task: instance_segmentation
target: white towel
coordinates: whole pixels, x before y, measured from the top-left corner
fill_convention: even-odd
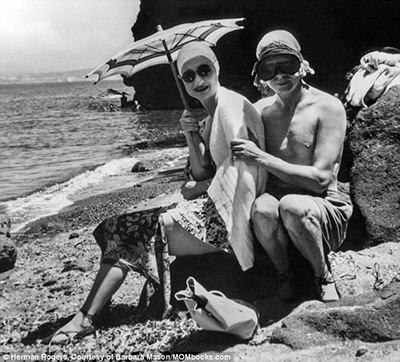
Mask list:
[[[238,138],[250,139],[256,142],[261,149],[265,150],[264,128],[260,115],[253,105],[244,97],[234,92],[221,87],[218,94],[218,105],[213,116],[210,140],[210,149],[211,155],[217,167],[217,171],[209,188],[208,193],[225,223],[227,229],[229,241],[243,271],[251,268],[254,264],[254,238],[250,223],[251,207],[256,197],[263,193],[265,187],[267,172],[260,167],[247,165],[244,162],[232,159],[230,148],[231,139]]]
[[[362,68],[357,71],[353,76],[350,82],[346,91],[346,101],[353,106],[358,107],[368,107],[365,103],[365,97],[375,82],[379,77],[386,69],[382,67],[376,71],[370,72],[367,70]]]
[[[368,100],[375,100],[384,93],[384,92],[399,81],[396,79],[400,74],[400,54],[390,54],[376,51],[367,54],[360,59],[361,67],[353,76],[346,90],[346,101],[350,104],[357,107],[367,107],[365,99],[368,94]]]

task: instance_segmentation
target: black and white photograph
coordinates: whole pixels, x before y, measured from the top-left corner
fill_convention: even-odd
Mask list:
[[[103,361],[388,362],[400,361],[400,6],[397,0],[16,0],[0,0],[0,361]]]

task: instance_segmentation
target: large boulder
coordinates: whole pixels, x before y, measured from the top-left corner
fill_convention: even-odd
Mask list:
[[[366,234],[365,246],[376,245],[383,242],[398,242],[400,238],[400,126],[400,86],[395,86],[387,92],[373,105],[359,111],[351,123],[348,141],[353,160],[350,177],[350,187],[353,201],[365,224]]]
[[[400,339],[400,320],[399,316],[400,304],[400,280],[395,279],[381,290],[369,292],[357,297],[347,297],[335,303],[325,305],[319,302],[311,302],[303,304],[289,316],[283,320],[281,325],[272,332],[271,343],[283,343],[295,349],[299,349],[328,344],[335,342],[339,343],[348,339],[353,340],[360,340],[364,342],[386,342]]]
[[[340,301],[326,304],[318,301],[311,301],[300,304],[286,316],[272,332],[271,343],[283,343],[295,349],[301,349],[335,343],[341,343],[345,340],[359,340],[365,342],[378,342],[400,340],[400,243],[385,243],[374,247],[357,252],[353,251],[331,253],[329,257],[337,287],[342,297]],[[260,310],[262,315],[268,315],[272,304],[267,300]]]
[[[161,24],[165,30],[175,25],[209,19],[243,17],[247,19],[245,29],[225,35],[219,42],[215,50],[221,65],[220,79],[223,85],[240,92],[254,101],[258,95],[256,89],[252,84],[251,70],[255,59],[255,51],[258,41],[265,32],[274,29],[288,29],[298,36],[305,57],[316,71],[315,75],[307,78],[308,82],[332,93],[342,93],[346,85],[345,75],[352,66],[359,61],[361,55],[370,49],[382,46],[398,44],[398,35],[400,31],[400,23],[397,18],[400,10],[400,2],[393,0],[386,0],[384,6],[375,0],[352,1],[342,0],[323,0],[295,1],[291,0],[269,1],[216,0],[142,0],[137,20],[132,29],[133,35],[136,40],[155,33],[157,24]],[[135,96],[144,107],[161,109],[172,108],[182,108],[180,97],[168,65],[158,65],[137,73],[127,82],[136,89]]]

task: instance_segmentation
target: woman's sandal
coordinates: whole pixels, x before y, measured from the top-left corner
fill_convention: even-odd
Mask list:
[[[87,336],[94,334],[96,334],[96,326],[97,324],[96,317],[86,312],[81,310],[83,314],[89,321],[91,325],[79,331],[67,331],[59,330],[47,337],[43,339],[41,343],[50,345],[55,344],[57,345],[62,344],[68,344],[72,342],[81,340]],[[63,335],[67,338],[56,341],[55,342],[54,338],[59,335]]]

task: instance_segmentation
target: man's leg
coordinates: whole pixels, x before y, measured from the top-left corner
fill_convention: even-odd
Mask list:
[[[263,194],[256,199],[252,207],[251,218],[253,225],[253,229],[258,240],[265,250],[273,263],[279,275],[285,273],[288,269],[288,259],[287,250],[288,238],[280,220],[279,213],[279,200],[268,194]]]
[[[280,220],[279,211],[279,200],[268,194],[264,194],[257,198],[253,205],[251,217],[254,231],[258,240],[265,250],[276,268],[278,275],[278,293],[282,300],[289,301],[295,297],[295,293],[293,285],[293,274],[289,265],[287,249],[289,238]]]
[[[321,213],[319,208],[313,200],[309,196],[303,195],[286,195],[280,200],[279,209],[283,224],[288,233],[293,244],[310,263],[313,269],[316,280],[323,284],[321,297],[324,301],[335,300],[339,298],[332,282],[332,278],[329,271],[325,260],[321,226]],[[325,282],[330,282],[327,284],[328,288],[325,288]]]

